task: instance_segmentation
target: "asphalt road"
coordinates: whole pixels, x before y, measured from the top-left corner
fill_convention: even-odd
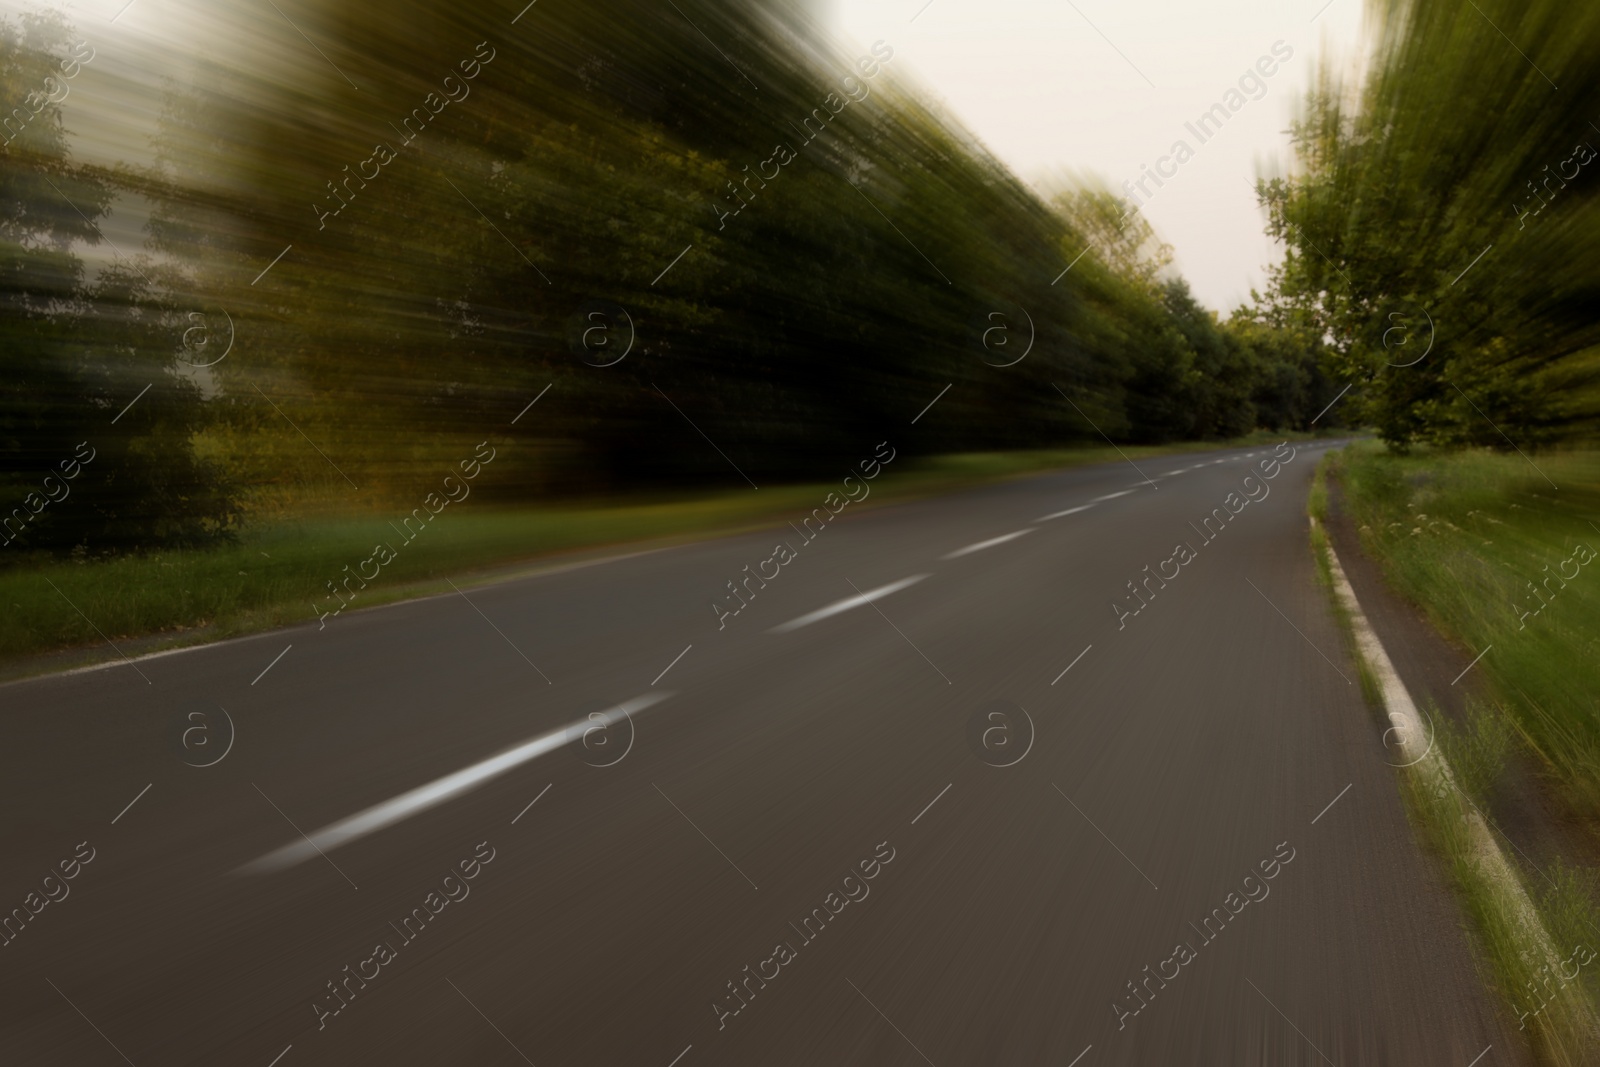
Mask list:
[[[1273,449],[1237,450],[1140,462],[1086,468],[878,510],[847,507],[809,544],[787,526],[477,588],[195,650],[0,687],[6,739],[0,753],[0,909],[19,908],[0,948],[0,1063],[35,1065],[591,1064],[696,1067],[705,1064],[1393,1064],[1477,1067],[1526,1062],[1518,1037],[1483,987],[1437,864],[1419,850],[1308,552],[1304,498],[1321,446],[1302,447],[1211,542],[1196,528]],[[782,541],[794,555],[721,630],[712,603]],[[1111,606],[1149,567],[1176,574],[1129,618]]]

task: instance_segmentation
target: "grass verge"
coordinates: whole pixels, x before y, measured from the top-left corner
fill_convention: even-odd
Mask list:
[[[1596,1031],[1596,940],[1591,896],[1574,870],[1562,866],[1542,873],[1550,886],[1535,902],[1507,866],[1486,861],[1485,850],[1495,848],[1477,802],[1457,782],[1410,767],[1399,771],[1399,786],[1411,823],[1443,863],[1474,938],[1481,971],[1519,1024],[1541,1062],[1567,1067],[1594,1064],[1600,1056],[1600,1035]]]
[[[1554,775],[1573,810],[1588,821],[1591,832],[1600,831],[1600,564],[1592,550],[1600,544],[1600,451],[1585,451],[1540,458],[1538,469],[1521,457],[1475,451],[1394,456],[1373,443],[1346,449],[1341,462],[1345,505],[1360,529],[1363,548],[1378,561],[1391,584],[1426,611],[1439,630],[1473,655],[1485,652],[1474,667],[1522,737]]]
[[[1541,1061],[1566,1067],[1594,1063],[1600,1058],[1600,1033],[1596,1029],[1600,966],[1593,966],[1599,929],[1590,888],[1579,873],[1563,866],[1539,873],[1550,887],[1535,901],[1524,889],[1517,870],[1500,852],[1484,812],[1504,768],[1514,737],[1510,721],[1502,709],[1470,703],[1466,726],[1456,728],[1435,708],[1430,716],[1433,744],[1397,770],[1397,784],[1412,826],[1442,862],[1468,922],[1482,974],[1513,1015]],[[1326,483],[1330,470],[1346,471],[1338,454],[1329,454],[1317,468],[1311,500],[1312,541],[1318,567],[1333,594],[1332,551],[1324,528],[1327,509]],[[1334,609],[1362,675],[1363,692],[1381,708],[1384,700],[1375,674],[1354,637],[1352,616],[1337,595],[1331,596]],[[1355,462],[1366,460],[1372,449],[1357,445]]]

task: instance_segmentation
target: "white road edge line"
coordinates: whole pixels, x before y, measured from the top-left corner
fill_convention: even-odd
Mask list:
[[[930,576],[929,574],[918,574],[839,601],[770,629],[768,633],[787,633],[846,611],[869,604],[876,600],[908,587]]]
[[[1035,522],[1041,522],[1081,512],[1091,508],[1095,505],[1091,503],[1052,513],[1035,520]]]
[[[1344,610],[1348,613],[1359,656],[1366,661],[1376,680],[1388,719],[1399,738],[1402,757],[1420,763],[1431,751],[1431,746],[1420,749],[1418,739],[1422,733],[1415,705],[1359,604],[1334,550],[1329,543],[1327,550],[1335,594]],[[1453,782],[1448,766],[1441,757],[1428,765],[1447,780]],[[1313,517],[1311,521],[1314,529],[1318,521]]]
[[[949,560],[973,553],[1008,542],[1034,531],[1037,527],[1029,527],[1014,532],[969,545],[951,552],[941,557],[941,560]]]
[[[1426,749],[1422,745],[1420,723],[1414,703],[1362,609],[1330,542],[1326,547],[1335,594],[1349,618],[1358,652],[1375,678],[1393,732],[1398,735],[1401,753],[1431,780],[1429,785],[1455,787],[1453,771],[1429,737]],[[1464,815],[1469,843],[1485,873],[1497,883],[1515,910],[1522,928],[1538,943],[1540,953],[1552,960],[1560,958],[1527,892],[1474,805]],[[1313,529],[1318,525],[1315,517],[1310,518]]]
[[[1106,501],[1128,495],[1138,490],[1131,488],[1097,497],[1090,503],[1097,503]]]
[[[597,724],[587,716],[556,730],[531,739],[484,760],[326,826],[239,868],[236,873],[262,873],[284,869],[331,849],[345,845],[469,791],[523,763],[577,740]],[[659,690],[615,704],[604,716],[606,726],[669,698],[672,692]]]

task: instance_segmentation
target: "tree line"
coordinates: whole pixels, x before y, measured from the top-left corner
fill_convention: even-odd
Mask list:
[[[1225,437],[1261,427],[1304,429],[1337,392],[1317,322],[1260,302],[1222,319],[1197,303],[1148,226],[1101,189],[1063,188],[1044,195],[1019,180],[896,68],[894,41],[844,45],[827,37],[803,8],[701,0],[645,10],[617,1],[505,11],[497,5],[337,0],[288,25],[269,6],[223,5],[249,60],[195,57],[184,85],[127,85],[159,114],[148,159],[111,166],[76,162],[60,104],[35,94],[79,45],[72,27],[50,15],[1,23],[0,105],[32,116],[8,144],[0,191],[0,319],[8,372],[0,386],[1,510],[28,499],[29,485],[86,440],[99,455],[70,498],[33,516],[9,550],[107,552],[227,536],[252,515],[310,500],[369,505],[402,498],[494,425],[514,439],[482,493],[506,501],[738,483],[727,460],[764,483],[823,477],[895,428],[912,454]],[[111,209],[132,202],[149,209],[144,246],[90,272],[83,260]],[[927,417],[910,419],[949,386]]]

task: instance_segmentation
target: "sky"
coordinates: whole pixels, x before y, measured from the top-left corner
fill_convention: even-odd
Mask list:
[[[914,77],[1022,179],[1042,189],[1052,175],[1096,176],[1117,193],[1185,140],[1193,158],[1162,163],[1164,186],[1147,181],[1142,209],[1202,304],[1226,314],[1267,283],[1264,267],[1282,257],[1279,248],[1264,233],[1264,217],[1251,188],[1256,176],[1282,174],[1290,167],[1287,131],[1319,62],[1350,71],[1364,53],[1363,0],[938,0],[833,0],[828,17],[837,31],[866,44],[881,38],[895,48],[894,70]],[[1266,64],[1265,94],[1246,103],[1203,143],[1186,128],[1226,94],[1277,43],[1291,58]]]

